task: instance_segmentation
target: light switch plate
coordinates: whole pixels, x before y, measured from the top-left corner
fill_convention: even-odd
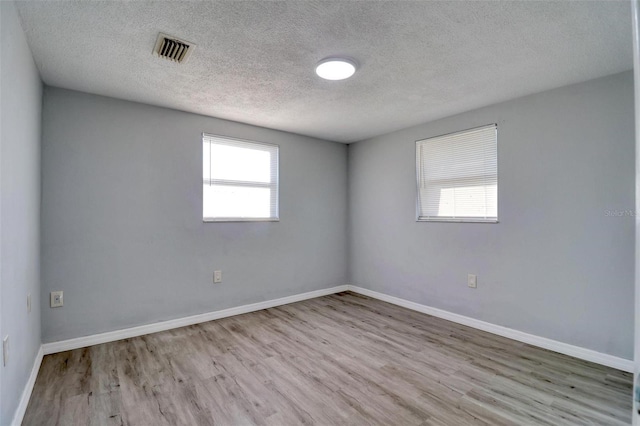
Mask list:
[[[31,296],[30,292],[27,296],[27,312],[30,313],[31,313]]]
[[[63,291],[55,291],[50,293],[50,304],[51,308],[60,307],[64,306],[63,305]]]
[[[214,283],[221,283],[222,281],[222,271],[220,270],[215,270],[214,273]]]

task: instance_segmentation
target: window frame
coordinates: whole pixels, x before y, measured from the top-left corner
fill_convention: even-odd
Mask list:
[[[499,161],[498,138],[498,123],[491,123],[485,125],[477,126],[458,131],[441,134],[420,139],[415,141],[415,148],[414,150],[416,169],[415,181],[416,185],[415,210],[415,222],[421,222],[444,223],[474,223],[495,224],[499,223]],[[493,128],[495,132],[496,172],[496,218],[466,217],[455,217],[445,216],[441,217],[435,216],[421,216],[421,200],[420,196],[421,174],[422,171],[419,150],[419,143],[432,139],[466,133],[484,128]]]
[[[257,150],[264,146],[264,151],[274,151],[275,171],[275,183],[269,183],[249,181],[240,181],[221,179],[206,179],[202,176],[203,189],[202,192],[202,219],[205,223],[228,222],[280,222],[279,214],[280,174],[280,145],[255,141],[203,132],[201,136],[201,143],[203,144],[202,159],[204,163],[204,148],[205,138],[212,138],[232,142],[240,142],[246,144],[253,145]],[[255,188],[268,188],[272,189],[270,193],[270,217],[204,217],[204,205],[205,201],[204,190],[204,185],[214,181],[216,185]]]

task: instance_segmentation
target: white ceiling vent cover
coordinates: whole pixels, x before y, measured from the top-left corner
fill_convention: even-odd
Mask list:
[[[195,44],[178,38],[161,33],[159,33],[153,52],[154,55],[179,63],[184,63],[188,58],[195,47]]]

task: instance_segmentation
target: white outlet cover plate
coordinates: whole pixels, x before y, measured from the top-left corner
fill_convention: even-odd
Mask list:
[[[477,276],[474,274],[468,274],[468,287],[472,288],[476,288],[477,286]]]
[[[63,305],[63,291],[54,291],[56,292],[51,292],[50,297],[50,304],[51,308],[60,307],[64,306]]]
[[[3,340],[3,365],[5,366],[8,364],[9,360],[9,336],[7,335]]]

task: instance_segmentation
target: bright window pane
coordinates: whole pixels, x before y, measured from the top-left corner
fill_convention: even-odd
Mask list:
[[[442,188],[439,192],[438,211],[433,215],[448,217],[493,217],[497,216],[497,207],[495,201],[497,197],[497,185],[489,186],[474,186],[447,188]]]
[[[278,220],[279,147],[275,145],[232,139],[218,136],[203,134],[203,220],[208,221],[262,220]]]
[[[271,182],[271,159],[270,152],[264,150],[213,144],[211,147],[211,176],[213,179],[256,182],[267,183]]]
[[[204,184],[204,190],[203,217],[208,218],[265,218],[270,217],[270,202],[271,190],[268,188],[238,187],[221,185],[208,185]]]
[[[497,197],[498,187],[497,164],[497,129],[495,124],[474,129],[417,141],[416,148],[418,194],[418,220],[488,221],[486,222],[497,222]]]

